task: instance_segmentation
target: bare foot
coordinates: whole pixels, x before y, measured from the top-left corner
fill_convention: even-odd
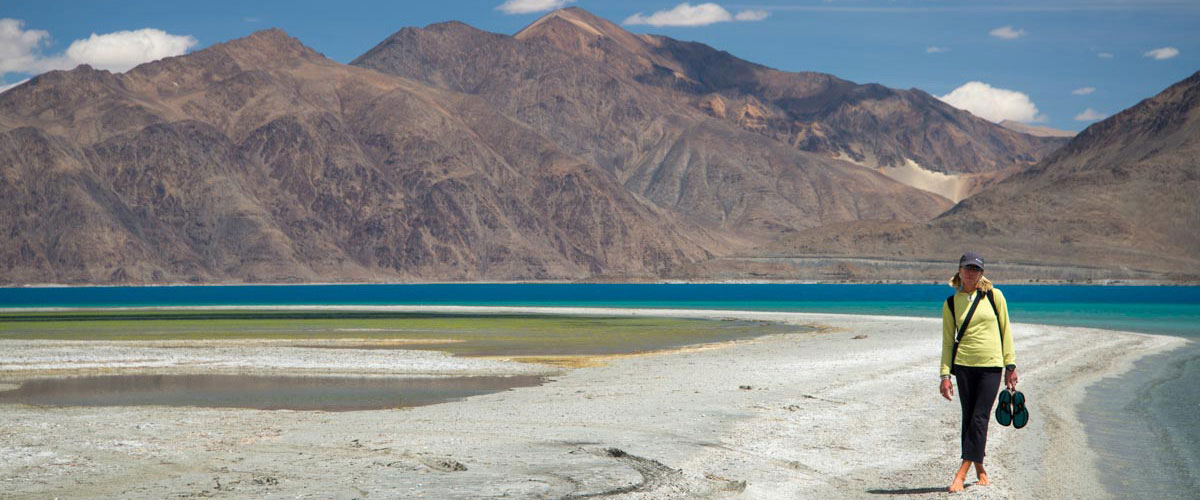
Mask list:
[[[955,493],[963,491],[964,487],[964,482],[965,478],[960,477],[956,476],[952,484],[949,486],[948,491],[951,493]]]
[[[956,473],[953,481],[947,490],[951,493],[961,492],[964,488],[964,483],[972,462],[964,460],[960,468]]]
[[[985,470],[982,463],[974,463],[975,468],[977,473],[978,480],[976,484],[980,486],[986,486],[990,484],[990,481],[986,471]]]

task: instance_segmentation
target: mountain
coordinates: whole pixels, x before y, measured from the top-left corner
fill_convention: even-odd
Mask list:
[[[697,44],[629,32],[578,9],[562,9],[542,18],[514,36],[487,33],[456,22],[401,30],[347,66],[330,60],[279,30],[270,30],[115,74],[86,67],[47,73],[0,94],[0,233],[0,283],[104,283],[642,279],[758,276],[762,260],[800,248],[842,248],[816,236],[847,227],[918,228],[967,197],[965,205],[1026,175],[1024,169],[1063,142],[1013,132],[946,105],[924,92],[854,84],[826,74],[778,72]],[[849,253],[888,256],[867,243]],[[787,270],[762,276],[792,276]]]
[[[872,167],[896,167],[910,160],[936,172],[981,172],[1031,164],[1061,145],[1064,141],[1032,138],[1009,131],[950,106],[920,90],[897,90],[874,84],[860,85],[826,74],[811,72],[790,73],[755,64],[700,43],[679,41],[664,36],[634,35],[579,8],[568,8],[548,14],[513,37],[523,41],[541,40],[581,58],[589,58],[620,69],[642,83],[682,91],[692,104],[712,114],[804,150],[845,158]]]
[[[1013,175],[965,201],[928,223],[904,226],[875,224],[831,226],[777,242],[771,253],[784,259],[855,255],[915,261],[930,260],[942,263],[942,271],[963,249],[972,248],[991,254],[997,262],[1008,264],[1008,273],[1032,279],[1142,278],[1193,281],[1200,279],[1200,179],[1200,71],[1156,95],[1086,129],[1059,150],[1034,167]]]
[[[626,191],[609,173],[571,154],[525,125],[510,120],[477,97],[437,89],[406,79],[332,62],[279,30],[269,30],[187,55],[145,64],[119,75],[84,67],[44,74],[0,95],[0,229],[8,237],[0,245],[1,281],[15,283],[275,282],[476,279],[566,279],[614,274],[630,277],[659,275],[680,264],[705,259],[740,244],[734,239],[694,226]]]
[[[659,73],[678,74],[662,65],[674,63],[647,51],[656,38],[632,34],[574,7],[547,15],[513,37],[485,32],[457,22],[401,30],[350,63],[478,97],[581,157],[608,171],[630,191],[701,226],[732,233],[757,244],[787,233],[832,222],[862,219],[924,221],[950,207],[948,199],[902,185],[870,169],[825,155],[808,153],[741,124],[717,117],[696,104],[696,96],[653,81]]]
[[[479,32],[457,22],[402,30],[351,63],[405,76],[460,91],[480,95],[526,122],[546,130],[597,125],[575,119],[598,118],[585,113],[562,115],[563,108],[585,104],[618,111],[626,94],[658,89],[662,104],[676,109],[687,107],[796,148],[873,167],[898,167],[912,161],[928,170],[945,173],[976,173],[1031,165],[1066,142],[1059,138],[1042,138],[1014,132],[950,106],[920,90],[896,90],[873,84],[861,85],[821,73],[787,73],[751,63],[705,45],[658,36],[632,34],[579,8],[569,8],[551,12],[512,37]],[[563,84],[594,89],[598,95],[563,95]],[[559,99],[551,107],[545,98]],[[611,148],[598,147],[598,156]]]
[[[1074,132],[1062,130],[1041,126],[1036,126],[1010,120],[1003,120],[998,124],[1006,128],[1026,134],[1041,137],[1061,137],[1068,138],[1073,137],[1077,134]]]

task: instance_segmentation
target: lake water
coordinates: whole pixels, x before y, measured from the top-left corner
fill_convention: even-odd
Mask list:
[[[1192,343],[1184,348],[1139,360],[1130,372],[1121,377],[1105,379],[1088,388],[1085,405],[1081,409],[1081,416],[1092,448],[1098,452],[1102,481],[1115,498],[1129,498],[1165,500],[1190,500],[1195,498],[1200,484],[1200,354],[1200,343]]]
[[[0,288],[0,308],[53,307],[130,307],[248,305],[461,305],[658,308],[758,310],[939,317],[940,303],[952,290],[946,285],[752,284],[421,284],[417,285],[302,285]],[[1014,321],[1167,334],[1195,338],[1200,335],[1200,287],[1148,286],[1002,285]]]
[[[0,288],[0,308],[57,307],[123,307],[253,305],[459,305],[710,309],[808,312],[939,317],[941,303],[952,290],[946,285],[748,284],[423,284],[419,285],[312,285]],[[1195,342],[1182,350],[1142,360],[1127,376],[1102,381],[1088,391],[1088,403],[1081,410],[1091,446],[1099,452],[1103,479],[1115,498],[1192,498],[1200,479],[1200,357],[1200,349]],[[1014,322],[1090,327],[1171,335],[1200,340],[1200,287],[1150,286],[1002,285]]]

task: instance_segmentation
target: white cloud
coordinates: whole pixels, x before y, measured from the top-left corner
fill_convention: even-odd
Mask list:
[[[12,72],[28,72],[37,67],[40,56],[40,49],[49,40],[49,32],[42,30],[24,30],[24,21],[8,18],[0,19],[0,74]]]
[[[1074,117],[1074,120],[1079,121],[1094,121],[1102,119],[1107,117],[1108,115],[1099,112],[1089,107]]]
[[[24,79],[15,83],[9,84],[0,84],[0,94],[1,94],[8,90],[28,81],[28,79]]]
[[[936,53],[945,53],[950,51],[949,48],[933,46],[928,46],[925,53],[935,54]]]
[[[760,10],[744,10],[734,15],[716,3],[706,3],[693,6],[688,3],[682,3],[670,10],[658,11],[648,16],[638,13],[626,18],[622,23],[628,25],[677,26],[687,27],[704,26],[720,22],[741,21],[760,21],[765,19],[769,16],[768,12]]]
[[[190,36],[173,35],[157,29],[147,28],[135,31],[122,31],[100,35],[93,34],[87,39],[73,41],[66,52],[67,59],[79,63],[85,63],[97,68],[120,72],[130,69],[139,64],[167,57],[181,55],[197,43],[196,39]]]
[[[563,8],[567,4],[574,0],[508,0],[495,8],[507,14],[524,14],[540,12]]]
[[[0,77],[8,73],[38,74],[55,69],[70,69],[80,64],[88,64],[96,68],[114,71],[125,71],[139,64],[171,56],[181,55],[198,42],[191,36],[172,35],[161,30],[147,28],[135,31],[122,31],[100,35],[92,34],[89,38],[73,41],[63,54],[47,56],[42,53],[42,49],[49,41],[49,33],[42,30],[24,30],[24,21],[13,19],[0,19]]]
[[[1098,58],[1107,59],[1111,59],[1115,56],[1111,53],[1105,52],[1100,52],[1096,54]]]
[[[940,97],[941,100],[957,108],[968,111],[977,116],[993,122],[999,122],[1005,120],[1011,120],[1021,122],[1043,122],[1048,120],[1044,115],[1040,115],[1036,106],[1026,94],[1011,90],[996,88],[982,82],[971,81],[955,89],[948,94]]]
[[[1172,58],[1178,56],[1180,52],[1176,47],[1164,47],[1151,50],[1143,54],[1145,57],[1149,57],[1158,60],[1163,60]]]
[[[1094,93],[1096,89],[1095,87],[1083,87],[1073,90],[1071,93],[1074,95],[1088,95]]]
[[[1027,34],[1025,30],[1021,29],[1015,29],[1010,25],[1001,27],[989,31],[989,35],[999,38],[1009,40],[1019,38]]]

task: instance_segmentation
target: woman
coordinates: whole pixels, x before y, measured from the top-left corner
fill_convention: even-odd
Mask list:
[[[973,252],[968,252],[960,258],[958,271],[950,283],[957,292],[943,303],[943,341],[940,372],[941,376],[940,393],[948,400],[952,400],[955,391],[950,379],[952,371],[959,390],[959,398],[962,409],[962,462],[949,488],[950,492],[962,491],[970,467],[974,464],[978,479],[977,485],[989,485],[989,480],[983,465],[988,427],[993,403],[998,395],[1002,370],[1005,384],[1011,390],[1015,390],[1018,379],[1008,313],[1004,296],[983,274],[984,258]],[[970,313],[970,319],[957,343],[958,330]]]

